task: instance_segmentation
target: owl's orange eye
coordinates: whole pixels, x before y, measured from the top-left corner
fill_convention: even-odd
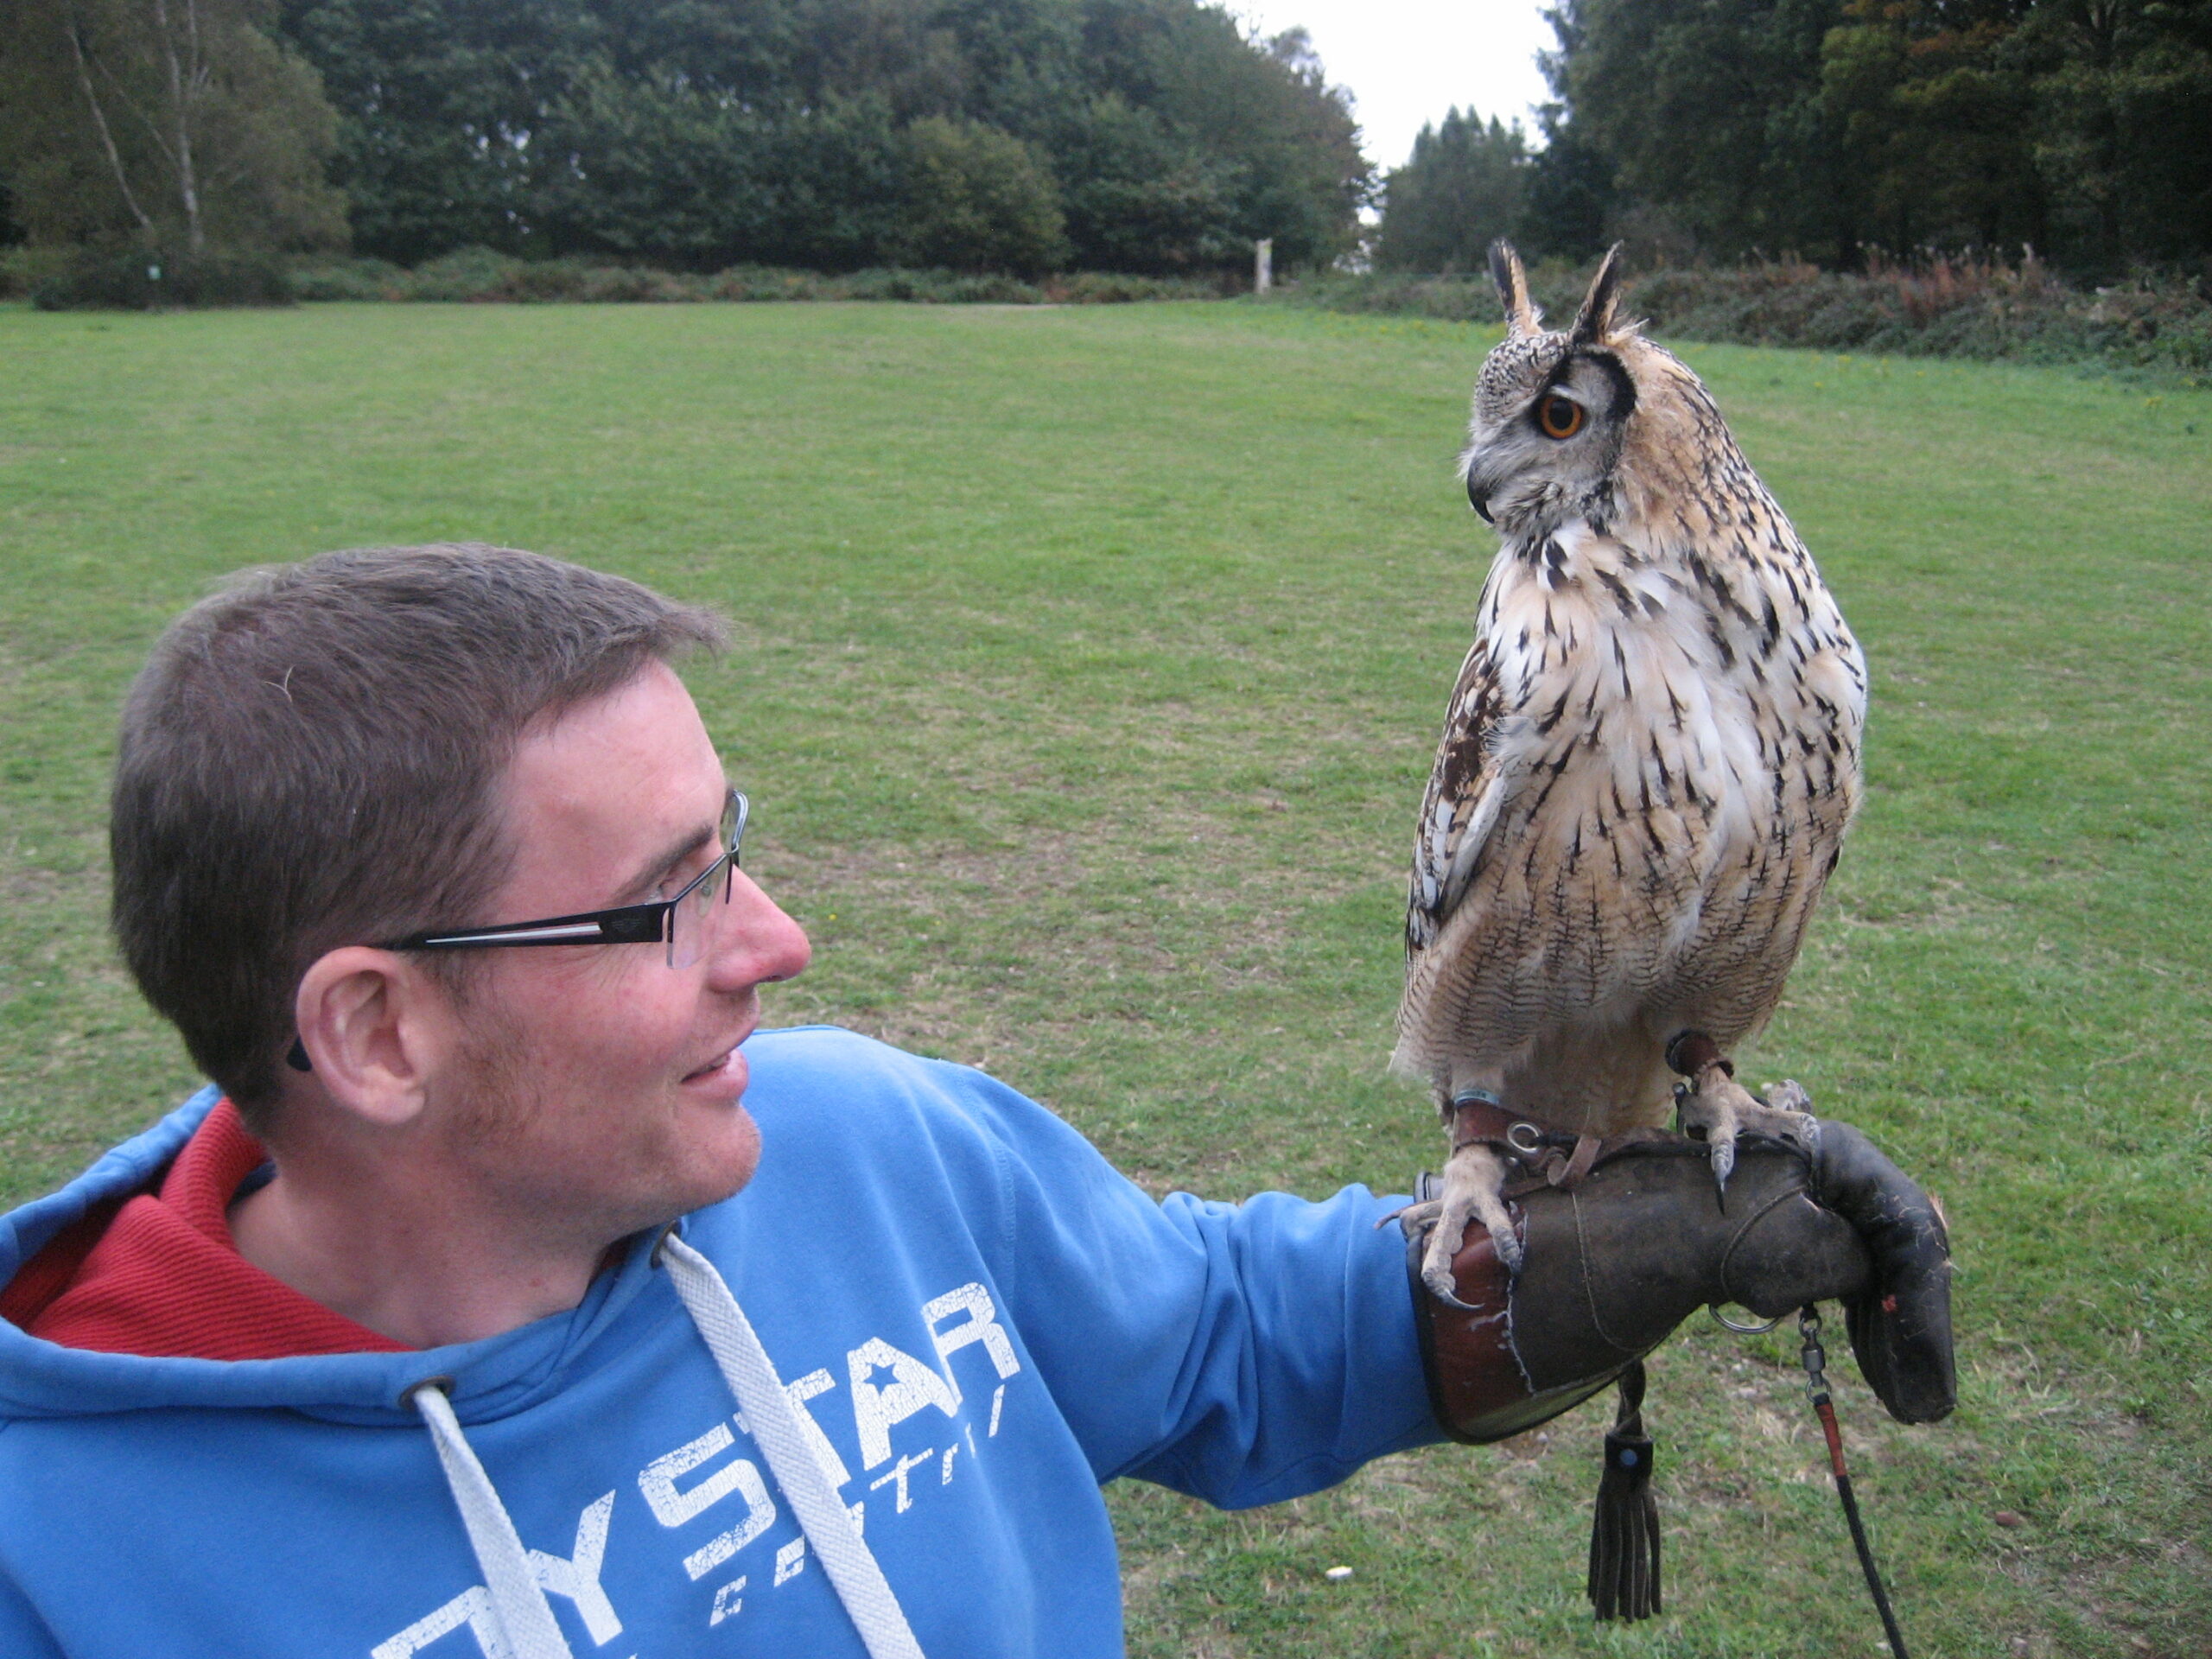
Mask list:
[[[1548,393],[1541,400],[1537,413],[1540,428],[1547,436],[1559,441],[1570,438],[1581,429],[1586,416],[1584,407],[1573,400],[1555,393]]]

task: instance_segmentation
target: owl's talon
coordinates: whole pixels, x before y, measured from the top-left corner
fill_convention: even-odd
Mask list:
[[[1444,1208],[1442,1201],[1433,1199],[1408,1204],[1382,1217],[1375,1224],[1377,1230],[1395,1220],[1408,1240],[1433,1234]],[[1471,1312],[1478,1311],[1458,1298],[1449,1256],[1439,1266],[1433,1249],[1424,1252],[1421,1276],[1425,1285],[1437,1299],[1451,1306]]]
[[[1502,1214],[1498,1218],[1487,1224],[1494,1252],[1510,1274],[1518,1274],[1523,1264],[1525,1255],[1524,1248],[1510,1218]]]
[[[1440,1275],[1425,1265],[1421,1274],[1424,1284],[1433,1296],[1449,1306],[1468,1312],[1479,1311],[1459,1298],[1456,1294],[1456,1283],[1447,1268]]]

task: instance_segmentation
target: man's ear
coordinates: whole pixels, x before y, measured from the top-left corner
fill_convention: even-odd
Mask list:
[[[311,1064],[312,1077],[335,1105],[375,1127],[400,1128],[420,1115],[431,1084],[448,1066],[460,1039],[459,1025],[445,992],[403,955],[365,946],[346,946],[327,953],[310,966],[301,982],[295,1002],[296,1030]]]

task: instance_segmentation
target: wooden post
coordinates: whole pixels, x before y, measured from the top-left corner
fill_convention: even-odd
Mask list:
[[[1255,246],[1255,294],[1263,296],[1268,293],[1272,287],[1272,238],[1257,240]]]

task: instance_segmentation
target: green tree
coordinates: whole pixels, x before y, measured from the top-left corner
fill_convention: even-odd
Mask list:
[[[2212,0],[2035,0],[2006,42],[2008,56],[2023,67],[2033,92],[2035,162],[2050,200],[2052,239],[2063,256],[2099,275],[2137,260],[2199,257],[2212,252]]]
[[[896,246],[904,264],[971,270],[1002,270],[1031,276],[1057,268],[1065,257],[1065,221],[1052,176],[1022,141],[982,124],[927,116],[908,127],[905,216]]]
[[[1230,211],[1229,227],[1247,258],[1252,240],[1271,238],[1279,266],[1322,265],[1351,251],[1357,242],[1357,213],[1373,192],[1372,171],[1357,148],[1358,130],[1346,92],[1331,86],[1303,29],[1294,29],[1266,40],[1247,39],[1225,13],[1184,5],[1175,9],[1153,68],[1160,113],[1218,162]]]
[[[1539,111],[1543,145],[1532,156],[1518,239],[1524,252],[1581,260],[1597,257],[1609,243],[1617,194],[1612,165],[1566,118],[1566,106],[1554,102]]]
[[[1923,246],[2012,246],[2045,241],[2044,191],[2032,154],[2032,87],[2002,51],[2010,21],[1990,8],[1976,17],[1966,7],[1923,0],[1853,0],[1845,22],[1827,35],[1821,52],[1822,107],[1840,144],[1854,226],[1862,239],[1899,251]]]
[[[131,238],[195,253],[210,245],[283,250],[341,247],[345,235],[342,200],[323,174],[334,140],[334,117],[311,67],[271,33],[275,10],[260,0],[0,0],[0,168],[9,178],[12,215],[34,245],[97,245]]]
[[[696,270],[760,262],[845,270],[884,260],[901,231],[907,147],[883,99],[829,96],[804,111],[767,112],[669,75],[625,77],[601,63],[585,67],[540,117],[530,149],[556,161],[520,178],[512,242],[555,251],[611,252],[655,264]]]
[[[437,0],[285,0],[285,30],[318,68],[340,117],[338,152],[332,175],[346,194],[356,249],[408,264],[470,244],[518,253],[554,251],[543,233],[540,182],[570,164],[557,143],[538,142],[552,111],[597,61],[604,38],[582,0],[474,0],[461,5]]]
[[[1351,246],[1369,181],[1348,106],[1297,32],[1265,41],[1192,0],[284,0],[287,30],[318,67],[341,117],[336,176],[347,193],[356,246],[408,263],[471,242],[518,253],[608,252],[691,265],[756,260],[848,266],[951,247],[1001,264],[1071,257],[1109,269],[1163,270],[1244,264],[1255,237],[1273,236],[1283,263],[1320,263]],[[953,230],[1016,213],[1021,234],[982,244]],[[1046,235],[1054,200],[1064,229]]]
[[[1684,225],[1709,254],[1796,250],[1838,264],[1855,262],[1865,243],[1901,252],[1923,245],[2007,247],[2030,242],[2063,266],[2098,277],[2143,261],[2197,258],[2212,252],[2212,0],[1563,0],[1552,16],[1560,43],[1548,65],[1571,132],[1611,168],[1616,218],[1653,213]]]
[[[1840,0],[1562,0],[1554,16],[1560,44],[1551,71],[1578,137],[1606,158],[1623,197],[1662,207],[1681,222],[1703,251],[1726,257],[1796,250],[1824,258],[1854,258],[1859,235],[1842,184],[1842,161],[1821,102],[1821,51],[1826,34],[1840,20]]]
[[[1053,124],[1046,146],[1058,181],[1072,263],[1085,269],[1167,273],[1242,264],[1248,245],[1237,233],[1231,200],[1236,171],[1170,126],[1155,111],[1131,106],[1119,93],[1106,93],[1061,114]]]
[[[1383,187],[1383,207],[1376,245],[1376,263],[1387,268],[1427,272],[1467,272],[1484,270],[1490,243],[1497,238],[1520,235],[1533,168],[1525,136],[1517,124],[1509,128],[1494,116],[1486,124],[1471,108],[1463,115],[1455,105],[1438,126],[1423,125],[1407,163],[1389,173]]]

